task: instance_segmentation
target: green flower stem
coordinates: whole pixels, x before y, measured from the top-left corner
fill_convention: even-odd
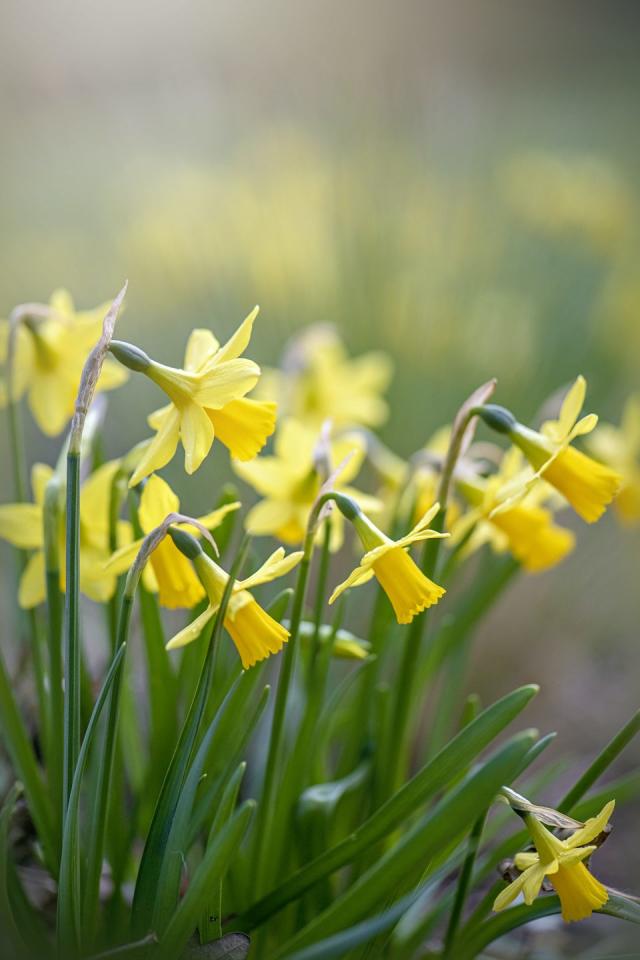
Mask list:
[[[317,657],[320,643],[320,634],[326,597],[326,591],[330,560],[331,522],[329,518],[324,525],[323,540],[320,556],[320,563],[318,572],[314,610],[314,630],[310,652],[308,686],[309,690],[313,690],[313,682]]]
[[[47,770],[49,787],[53,797],[57,823],[61,832],[63,819],[64,713],[62,652],[62,597],[60,589],[59,548],[59,507],[60,485],[55,475],[46,487],[44,502],[44,542],[47,604],[47,625],[49,664],[49,725],[50,737],[47,758]]]
[[[407,728],[413,696],[421,646],[424,632],[429,620],[428,610],[414,618],[407,632],[402,658],[396,685],[396,695],[392,718],[390,743],[392,752],[387,763],[388,774],[387,779],[389,795],[399,787],[405,776],[410,743],[408,743]],[[433,578],[437,563],[441,539],[435,538],[426,541],[423,549],[421,567],[427,577]],[[433,530],[443,531],[446,510],[442,506],[433,522]]]
[[[311,512],[308,523],[293,601],[290,632],[290,637],[284,649],[276,695],[260,805],[257,812],[254,858],[255,872],[255,886],[254,893],[257,898],[265,889],[270,879],[268,872],[270,865],[267,855],[270,826],[274,815],[276,778],[281,758],[284,734],[284,722],[288,697],[296,659],[298,635],[302,619],[312,556],[320,513],[327,502],[336,496],[332,491],[319,496]]]
[[[79,613],[79,525],[80,451],[70,448],[67,457],[66,512],[66,586],[64,612],[64,763],[63,792],[65,808],[69,798],[76,764],[80,748],[81,731],[80,662]]]
[[[454,959],[455,955],[453,951],[455,940],[470,884],[476,857],[479,847],[486,817],[486,810],[474,824],[469,837],[466,856],[459,874],[456,890],[445,937],[443,957]]]

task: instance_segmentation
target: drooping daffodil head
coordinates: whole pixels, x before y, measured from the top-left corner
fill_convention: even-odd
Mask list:
[[[224,621],[225,628],[233,640],[245,669],[273,654],[278,653],[289,637],[289,631],[270,616],[253,597],[251,589],[286,575],[300,562],[302,551],[285,555],[284,548],[279,548],[248,578],[234,582]],[[174,541],[191,561],[208,597],[208,607],[186,627],[175,635],[166,645],[168,650],[177,649],[197,640],[206,626],[219,610],[229,578],[228,574],[204,552],[196,540],[180,530],[170,533]]]
[[[573,440],[591,432],[597,424],[596,414],[581,416],[586,390],[586,380],[580,375],[564,398],[558,419],[544,423],[538,432],[518,422],[511,412],[501,407],[489,403],[477,408],[477,412],[491,427],[508,436],[523,453],[535,472],[528,483],[532,486],[541,476],[566,499],[581,518],[590,523],[597,521],[619,491],[622,480],[619,474],[571,445]],[[528,488],[523,486],[519,496]]]
[[[591,873],[586,862],[597,849],[595,841],[606,829],[614,809],[615,801],[609,801],[598,815],[588,820],[565,840],[561,840],[532,813],[524,813],[523,818],[535,846],[535,851],[518,853],[514,861],[515,868],[521,871],[520,875],[499,894],[493,905],[494,911],[501,911],[522,894],[526,904],[531,904],[541,891],[543,880],[547,877],[560,898],[563,919],[567,922],[577,921],[588,917],[607,902],[609,895],[607,889]]]
[[[168,608],[191,608],[206,596],[205,590],[191,563],[176,546],[171,537],[167,536],[154,548],[143,574],[143,582],[146,588],[157,593],[160,604]],[[138,510],[138,519],[142,535],[148,535],[154,529],[160,526],[167,516],[180,513],[180,500],[165,480],[154,474],[145,481],[141,494]],[[116,574],[121,574],[130,569],[143,542],[143,536],[122,547],[110,557],[105,569]],[[196,519],[207,530],[215,530],[229,514],[240,508],[240,502],[232,502]],[[194,526],[183,527],[196,537],[200,535],[200,531]]]
[[[391,602],[398,623],[407,624],[419,613],[436,603],[445,594],[445,589],[434,582],[421,571],[408,552],[412,544],[430,539],[445,537],[449,535],[429,528],[429,524],[439,511],[439,503],[434,504],[407,535],[395,541],[391,539],[375,526],[355,502],[339,494],[335,499],[339,508],[351,521],[366,552],[359,563],[346,580],[335,588],[329,600],[330,605],[346,590],[366,583],[375,577]]]

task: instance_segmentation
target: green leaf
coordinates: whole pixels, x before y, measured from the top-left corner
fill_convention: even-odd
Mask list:
[[[421,894],[423,888],[419,888],[395,903],[388,909],[357,925],[286,956],[286,960],[328,960],[344,958],[351,950],[369,941],[374,937],[388,930],[396,924]]]
[[[470,723],[406,784],[364,823],[343,841],[300,869],[277,888],[253,905],[238,918],[238,928],[250,930],[258,926],[288,903],[300,897],[314,884],[346,864],[351,862],[406,821],[419,807],[456,777],[460,768],[471,762],[524,708],[538,691],[537,685],[527,685],[516,690],[494,703]]]
[[[150,931],[157,904],[159,888],[163,881],[162,871],[166,850],[184,781],[196,742],[210,689],[213,674],[215,647],[220,638],[225,615],[235,580],[245,556],[248,543],[246,539],[236,557],[212,628],[203,670],[185,722],[165,777],[156,805],[139,867],[132,908],[132,931],[134,936],[140,938]]]
[[[248,800],[241,806],[208,846],[206,852],[177,908],[172,914],[166,930],[160,941],[160,955],[168,960],[175,960],[186,945],[194,931],[202,908],[213,887],[225,874],[244,836],[256,806],[255,801]]]
[[[73,955],[77,952],[81,930],[80,923],[81,888],[80,867],[80,790],[90,748],[97,730],[99,718],[108,699],[112,688],[118,678],[127,645],[122,644],[114,657],[92,712],[78,756],[71,786],[64,826],[58,893],[58,936],[62,956]]]
[[[26,957],[26,946],[19,926],[16,920],[10,898],[9,889],[9,830],[11,818],[18,798],[21,792],[20,786],[15,784],[6,799],[0,812],[0,917],[3,941],[6,937],[4,947],[10,947],[16,958]]]
[[[294,936],[275,956],[284,957],[291,951],[314,942],[318,933],[324,935],[333,933],[362,919],[386,897],[394,895],[406,885],[417,871],[462,836],[492,800],[502,784],[511,780],[520,766],[536,735],[535,731],[527,731],[512,738],[450,793],[446,794],[436,807],[411,826],[394,847],[389,850],[336,901]]]
[[[456,944],[456,960],[473,960],[491,943],[518,927],[543,917],[559,914],[561,910],[560,899],[554,895],[540,896],[531,906],[521,904],[491,916],[488,920],[472,929],[467,937],[462,937]],[[610,892],[609,900],[600,911],[594,912],[594,917],[599,913],[640,924],[640,904],[616,892]]]
[[[161,935],[178,901],[181,875],[191,833],[194,806],[197,792],[202,780],[207,758],[213,743],[217,742],[223,751],[229,742],[229,725],[239,726],[238,719],[243,720],[247,694],[247,686],[251,687],[255,681],[250,670],[238,677],[212,720],[197,749],[196,754],[189,768],[172,813],[168,814],[169,821],[164,825],[168,832],[166,844],[159,868],[159,875],[151,924],[153,931]]]
[[[7,672],[3,658],[0,653],[0,725],[2,729],[3,739],[18,777],[23,784],[28,806],[42,846],[46,862],[54,877],[57,872],[56,852],[57,844],[54,839],[53,817],[48,795],[25,724],[16,701],[14,690]]]

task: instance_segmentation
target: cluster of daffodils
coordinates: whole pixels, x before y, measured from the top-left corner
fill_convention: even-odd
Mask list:
[[[93,387],[98,394],[123,384],[131,374],[144,376],[157,387],[162,404],[146,418],[152,435],[118,458],[92,467],[91,442],[83,453],[79,516],[80,590],[92,600],[102,604],[116,596],[126,574],[142,562],[142,585],[166,608],[188,610],[188,622],[165,645],[172,652],[198,641],[219,612],[245,670],[298,641],[307,573],[314,550],[320,550],[331,579],[331,555],[344,548],[359,555],[352,572],[330,592],[329,603],[375,580],[386,596],[398,624],[409,625],[445,597],[444,574],[481,549],[509,555],[528,574],[555,567],[575,548],[576,532],[556,519],[569,506],[586,523],[597,522],[612,502],[624,523],[640,521],[640,401],[631,398],[620,426],[597,426],[597,416],[583,413],[587,383],[580,376],[565,394],[558,416],[535,429],[520,422],[511,411],[488,401],[494,385],[470,398],[454,419],[411,457],[386,448],[374,432],[389,415],[384,393],[392,375],[389,359],[375,352],[352,360],[335,331],[327,327],[306,332],[289,345],[281,370],[262,377],[259,365],[246,356],[258,312],[256,307],[222,345],[210,329],[195,329],[188,338],[182,367],[167,365],[130,342],[112,338]],[[77,312],[68,293],[56,292],[48,304],[25,304],[0,326],[0,358],[4,366],[0,400],[13,418],[24,395],[39,427],[50,437],[61,433],[72,417],[87,355],[99,336],[105,307]],[[586,865],[612,813],[613,801],[594,819],[577,825],[563,838],[550,831],[532,806],[519,807],[536,849],[518,854],[512,865],[519,875],[497,898],[494,909],[501,910],[521,894],[530,904],[548,880],[560,897],[565,921],[580,919],[606,904],[608,894]],[[0,536],[25,553],[18,598],[24,609],[44,604],[52,580],[65,592],[65,471],[38,463],[32,468],[32,502],[18,487],[17,502],[0,504]],[[194,474],[220,444],[229,452],[234,472],[251,490],[243,523],[249,536],[281,541],[251,574],[231,577],[211,535],[243,508],[240,500],[229,501],[196,518],[183,512],[179,498],[160,473],[182,448],[186,475]],[[299,617],[287,626],[260,604],[252,591],[291,573],[299,567]],[[480,421],[509,446],[474,438]],[[573,443],[590,434],[587,452]]]

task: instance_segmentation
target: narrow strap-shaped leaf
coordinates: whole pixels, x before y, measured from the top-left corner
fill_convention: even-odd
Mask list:
[[[27,957],[27,946],[15,917],[9,894],[9,830],[11,818],[20,792],[20,785],[15,785],[5,800],[0,813],[0,918],[4,949],[13,951],[12,955],[17,959]]]
[[[337,934],[317,942],[310,946],[286,955],[286,960],[332,960],[332,958],[343,958],[353,949],[365,943],[394,926],[419,897],[422,891],[421,887],[403,897],[386,910]]]
[[[79,753],[71,786],[64,827],[58,894],[58,938],[61,956],[74,956],[79,946],[81,893],[80,872],[80,790],[90,748],[94,738],[102,711],[108,699],[114,684],[119,677],[126,646],[122,644],[114,657],[92,712]]]
[[[319,936],[330,934],[356,923],[369,913],[387,896],[394,895],[406,885],[417,871],[463,835],[477,818],[478,814],[487,807],[503,783],[511,781],[536,737],[535,731],[527,731],[510,739],[453,791],[446,794],[436,806],[406,831],[395,846],[389,850],[336,901],[294,936],[276,955],[278,960],[294,950],[314,942]]]
[[[409,818],[419,806],[456,776],[459,770],[470,762],[520,713],[538,691],[538,686],[530,685],[519,688],[491,705],[469,724],[384,805],[347,838],[299,870],[264,898],[250,907],[238,920],[239,929],[254,929],[289,902],[298,898],[316,882],[353,860]]]
[[[486,946],[518,927],[540,918],[561,913],[560,899],[554,895],[544,895],[537,898],[531,906],[521,904],[510,908],[494,915],[482,924],[474,928],[466,938],[462,938],[456,945],[455,960],[474,960],[483,951]],[[640,904],[617,893],[610,893],[609,901],[597,912],[636,923],[640,923]]]
[[[249,540],[245,540],[238,553],[228,579],[218,612],[215,618],[210,635],[208,650],[200,680],[159,794],[140,864],[134,895],[132,913],[132,936],[139,938],[149,932],[156,906],[157,889],[166,849],[185,776],[194,750],[212,680],[215,646],[220,636],[229,601],[237,575],[243,563]]]
[[[23,784],[28,806],[42,844],[45,861],[54,876],[58,873],[56,861],[52,810],[37,761],[7,672],[3,657],[0,652],[0,722],[4,740],[17,776]]]
[[[168,926],[161,940],[159,955],[168,960],[175,960],[184,948],[195,929],[203,902],[213,887],[225,874],[234,855],[244,836],[256,806],[254,801],[248,800],[241,806],[209,845],[202,861],[196,871],[179,905],[172,915]]]
[[[208,845],[214,842],[216,835],[224,826],[230,818],[235,807],[239,790],[246,768],[246,763],[242,762],[237,768],[233,775],[229,778],[216,811],[209,834]],[[208,898],[202,911],[199,926],[199,934],[201,943],[205,943],[222,937],[222,889],[223,877],[216,884],[214,890]]]

